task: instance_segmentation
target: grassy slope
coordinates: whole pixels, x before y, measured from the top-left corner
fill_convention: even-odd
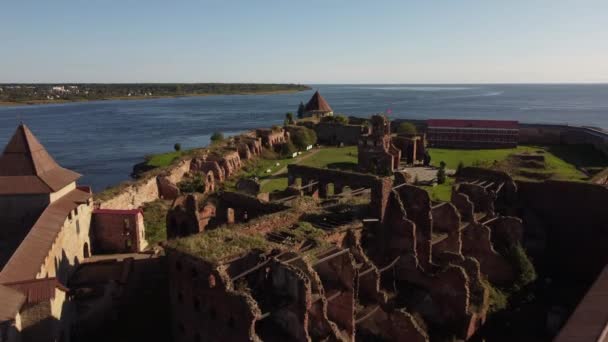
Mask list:
[[[186,151],[175,151],[166,153],[151,155],[147,158],[147,165],[154,167],[163,167],[171,165],[174,160],[182,156],[188,152]]]
[[[455,149],[443,149],[433,148],[429,149],[433,165],[439,165],[440,161],[445,161],[449,169],[456,169],[460,161],[466,166],[479,166],[490,167],[496,162],[504,161],[510,154],[543,150],[547,166],[546,170],[530,169],[519,169],[525,171],[548,173],[551,179],[581,181],[589,178],[576,167],[597,167],[608,166],[608,160],[599,153],[587,146],[576,146],[556,145],[547,147],[533,146],[520,146],[510,149],[471,150]],[[426,187],[433,199],[447,201],[450,197],[453,180],[449,179],[447,183],[433,187]],[[534,180],[521,175],[514,175],[515,179]]]

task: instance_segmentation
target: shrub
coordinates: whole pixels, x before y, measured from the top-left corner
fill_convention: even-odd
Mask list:
[[[293,143],[297,148],[301,149],[305,149],[307,146],[316,144],[317,138],[315,131],[311,129],[305,127],[301,127],[301,128],[293,131],[290,136]]]
[[[175,143],[174,146],[174,150],[176,151],[180,151],[181,149],[181,144],[179,143]]]
[[[417,130],[415,126],[411,123],[407,122],[402,122],[397,128],[397,132],[401,134],[417,134]]]
[[[198,174],[193,177],[188,179],[185,179],[178,183],[177,185],[179,189],[182,193],[192,193],[196,192],[205,193],[205,180],[203,176]]]
[[[457,176],[458,175],[462,172],[461,171],[464,167],[464,165],[462,161],[459,161],[456,171]]]
[[[441,160],[439,169],[437,172],[437,183],[440,184],[444,184],[446,181],[446,174],[445,170],[446,164],[443,160],[442,162]]]
[[[293,153],[297,152],[297,149],[295,145],[291,142],[284,143],[286,144],[281,145],[281,149],[280,151],[282,156],[289,156],[293,155]]]
[[[304,116],[305,110],[305,106],[303,102],[300,102],[299,107],[298,105],[297,116],[299,118],[303,118]]]
[[[437,172],[437,183],[440,184],[444,184],[446,181],[446,174],[444,169],[439,169]]]
[[[532,263],[528,257],[524,249],[521,244],[517,243],[510,248],[507,252],[507,257],[511,262],[515,269],[517,273],[517,277],[515,281],[513,286],[516,291],[531,283],[536,280],[537,276],[535,269]]]
[[[278,154],[270,149],[265,149],[267,148],[263,149],[261,155],[262,159],[271,160],[279,159],[279,158]]]
[[[295,122],[294,118],[293,113],[289,112],[286,113],[286,117],[285,119],[286,125],[294,124]]]
[[[210,139],[212,143],[216,143],[224,140],[224,136],[223,133],[219,132],[215,132],[211,135]]]

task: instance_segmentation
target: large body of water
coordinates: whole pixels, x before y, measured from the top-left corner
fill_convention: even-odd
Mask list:
[[[313,90],[290,94],[262,95],[238,95],[172,98],[124,101],[104,101],[32,106],[0,107],[0,146],[5,146],[20,120],[28,125],[59,163],[84,175],[80,183],[92,185],[96,191],[128,179],[133,165],[143,160],[144,155],[172,150],[174,143],[180,142],[184,148],[199,147],[207,144],[212,133],[218,130],[228,134],[282,123],[286,112],[296,112],[298,104],[309,100]],[[323,85],[315,86],[328,101],[336,113],[359,116],[366,116],[391,109],[391,117],[419,119],[434,118],[509,119],[533,123],[556,123],[576,125],[589,125],[608,129],[608,84],[602,85],[343,85]]]

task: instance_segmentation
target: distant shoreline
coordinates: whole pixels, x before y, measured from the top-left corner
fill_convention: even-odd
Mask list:
[[[291,89],[270,91],[250,92],[218,93],[202,93],[184,94],[168,95],[136,96],[121,96],[93,99],[80,99],[68,100],[64,99],[52,100],[30,100],[23,102],[14,102],[0,101],[0,107],[19,106],[28,106],[52,104],[76,103],[83,102],[123,100],[148,100],[166,98],[198,97],[216,96],[235,95],[264,95],[287,94],[310,90],[310,89]]]

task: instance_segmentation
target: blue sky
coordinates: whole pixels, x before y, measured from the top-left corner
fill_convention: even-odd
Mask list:
[[[306,83],[481,83],[608,82],[608,0],[525,0],[458,0],[380,1],[333,0],[315,1],[270,0],[162,1],[96,1],[0,0],[0,82],[283,82]]]

